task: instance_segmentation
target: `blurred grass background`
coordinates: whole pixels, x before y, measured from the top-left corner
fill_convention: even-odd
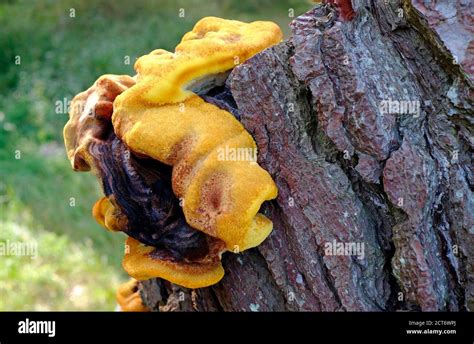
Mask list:
[[[75,173],[71,170],[63,148],[62,129],[68,117],[66,111],[57,111],[58,103],[70,101],[75,94],[86,89],[102,74],[133,74],[134,59],[156,48],[172,50],[185,32],[189,31],[197,20],[210,15],[246,21],[259,20],[274,20],[287,34],[291,15],[297,16],[310,8],[309,0],[212,0],[166,1],[46,0],[30,1],[0,0],[0,242],[36,242],[38,246],[38,257],[0,256],[0,310],[113,310],[115,306],[115,288],[127,278],[121,267],[124,236],[107,232],[93,221],[90,209],[101,193],[92,174]],[[184,9],[184,17],[179,17],[180,9]],[[130,56],[130,64],[126,64],[126,56]]]

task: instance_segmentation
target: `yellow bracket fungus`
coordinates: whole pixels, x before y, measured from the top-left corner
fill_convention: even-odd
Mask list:
[[[98,79],[92,87],[74,98],[69,119],[64,131],[66,149],[73,168],[82,171],[93,170],[101,182],[106,196],[95,204],[92,212],[98,223],[112,231],[124,231],[128,236],[123,266],[130,276],[138,280],[160,277],[188,288],[199,288],[217,283],[225,275],[219,258],[225,250],[239,252],[258,245],[271,233],[272,222],[259,212],[262,202],[277,197],[277,188],[270,175],[258,165],[256,159],[257,147],[252,137],[232,114],[203,100],[194,90],[221,85],[231,69],[257,53],[279,42],[283,36],[278,26],[270,22],[245,23],[209,17],[198,22],[191,32],[186,34],[173,53],[162,50],[156,50],[138,60],[135,66],[137,73],[136,77],[106,75]],[[243,150],[248,153],[244,157],[226,156],[229,151],[234,152]]]
[[[194,94],[187,87],[200,79],[210,75],[216,75],[230,70],[262,50],[280,42],[283,36],[280,29],[275,23],[258,21],[251,23],[246,23],[213,17],[207,17],[202,19],[194,26],[193,30],[185,34],[173,53],[162,49],[158,49],[138,59],[135,65],[138,76],[138,82],[135,88],[129,90],[127,96],[121,101],[129,101],[128,106],[150,104],[165,104],[182,102]]]
[[[134,151],[173,166],[172,184],[175,195],[183,200],[183,209],[187,222],[195,228],[224,241],[228,250],[242,251],[260,244],[270,233],[273,224],[265,217],[257,213],[262,203],[276,197],[277,189],[269,174],[251,159],[234,161],[222,157],[222,152],[231,149],[257,150],[255,142],[245,129],[230,113],[204,101],[185,86],[208,75],[221,73],[235,67],[234,61],[242,62],[262,50],[279,42],[282,36],[279,27],[269,22],[257,22],[249,24],[209,17],[198,22],[192,31],[186,34],[173,53],[157,50],[139,59],[136,64],[137,84],[118,96],[114,104],[114,113],[112,119],[116,134]]]

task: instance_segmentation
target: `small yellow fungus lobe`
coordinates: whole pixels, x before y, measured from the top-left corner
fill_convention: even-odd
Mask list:
[[[163,278],[173,283],[189,288],[200,288],[209,286],[214,284],[221,280],[224,275],[224,270],[220,261],[220,254],[222,247],[218,241],[213,241],[210,249],[210,253],[198,262],[185,262],[187,261],[176,262],[168,257],[162,255],[162,253],[154,247],[143,244],[130,237],[126,239],[125,248],[125,256],[122,263],[124,270],[132,277],[138,280],[145,280],[157,277]]]
[[[103,197],[96,202],[93,207],[92,212],[93,216],[98,223],[106,229],[113,232],[122,231],[126,228],[127,224],[127,218],[123,215],[119,209],[117,209],[107,197]]]
[[[138,281],[132,278],[125,283],[120,286],[117,291],[116,296],[117,303],[119,304],[121,311],[128,312],[148,312],[149,310],[143,303],[139,291]]]

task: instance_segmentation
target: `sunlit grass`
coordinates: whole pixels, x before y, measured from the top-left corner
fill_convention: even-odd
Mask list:
[[[61,235],[38,228],[22,226],[14,222],[1,220],[0,243],[12,245],[27,244],[31,247],[37,247],[37,254],[30,256],[17,256],[12,254],[0,256],[0,296],[0,310],[114,310],[116,306],[115,299],[115,291],[122,277],[117,269],[111,268],[100,251],[95,250],[90,240],[85,240],[81,242],[74,242],[66,235]]]
[[[113,234],[102,229],[92,218],[90,209],[93,203],[99,196],[98,186],[92,175],[72,172],[66,158],[61,155],[55,156],[32,155],[35,150],[25,144],[20,159],[15,159],[15,152],[4,151],[0,156],[0,243],[13,242],[38,243],[38,257],[0,256],[0,310],[115,310],[115,291],[120,281],[127,280],[121,266],[124,237],[120,234]]]
[[[106,254],[108,262],[119,267],[122,254],[120,248],[124,238],[120,235],[115,235],[101,228],[92,218],[91,209],[94,203],[101,195],[97,181],[91,173],[77,173],[73,172],[61,146],[57,146],[58,154],[53,151],[52,156],[48,156],[43,150],[44,145],[34,148],[26,143],[19,143],[20,158],[16,159],[16,150],[7,151],[0,154],[0,194],[2,198],[0,219],[7,219],[22,225],[40,226],[45,230],[60,234],[67,234],[73,243],[86,239],[90,240],[95,248]],[[30,215],[29,220],[25,219],[25,213]]]

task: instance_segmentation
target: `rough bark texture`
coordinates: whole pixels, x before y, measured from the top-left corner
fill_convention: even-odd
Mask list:
[[[408,0],[375,1],[352,0],[355,16],[351,21],[340,22],[332,5],[320,5],[292,22],[292,38],[259,54],[233,70],[227,82],[238,109],[241,121],[257,142],[259,149],[259,163],[271,173],[279,188],[279,199],[266,205],[264,211],[274,222],[274,231],[261,246],[238,255],[226,254],[223,259],[226,275],[220,283],[212,287],[190,291],[161,280],[151,280],[140,283],[145,304],[156,311],[314,311],[473,310],[474,303],[474,198],[472,86],[469,79],[425,19]],[[364,256],[326,254],[326,243],[363,243]],[[419,111],[393,108],[404,101],[420,105]],[[472,64],[467,53],[461,62],[470,69]]]
[[[466,72],[470,75],[471,81],[474,76],[474,8],[471,0],[413,0],[414,6],[427,17],[429,24],[439,35],[453,55],[455,62],[460,63],[464,68]]]

